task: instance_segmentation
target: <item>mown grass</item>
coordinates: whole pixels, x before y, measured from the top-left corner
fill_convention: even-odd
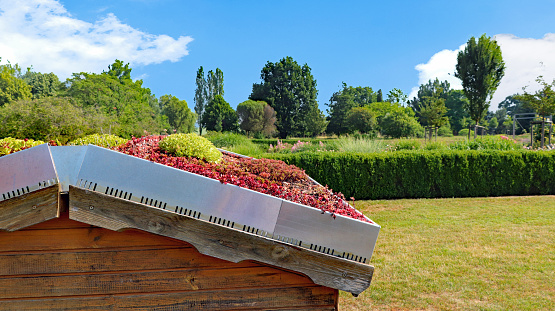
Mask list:
[[[375,270],[371,286],[356,299],[343,291],[340,295],[339,310],[555,310],[555,196],[537,196],[533,197],[515,197],[362,201],[356,202],[356,207],[382,226],[372,260]]]

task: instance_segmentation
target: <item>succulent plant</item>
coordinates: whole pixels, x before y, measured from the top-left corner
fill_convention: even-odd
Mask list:
[[[35,146],[45,143],[42,141],[35,141],[31,139],[17,139],[8,137],[6,138],[0,139],[0,156],[9,154]]]
[[[159,146],[162,151],[180,157],[193,157],[206,160],[208,162],[218,162],[222,156],[221,152],[208,140],[205,138],[193,133],[185,134],[179,133],[181,134],[173,134],[164,138],[159,142]]]
[[[114,135],[106,134],[92,134],[75,140],[70,143],[70,145],[86,145],[90,144],[98,146],[107,148],[111,148],[119,146],[127,142],[127,139],[122,138]]]

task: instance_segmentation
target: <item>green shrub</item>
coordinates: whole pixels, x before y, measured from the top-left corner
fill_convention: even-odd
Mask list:
[[[216,162],[220,160],[222,155],[220,151],[208,140],[205,138],[193,133],[185,134],[179,133],[181,134],[172,134],[162,139],[159,143],[159,147],[165,152],[180,157],[194,157],[205,160],[209,162]]]
[[[458,136],[461,136],[468,137],[469,129],[462,129],[458,132]],[[474,137],[474,131],[470,131],[470,136],[473,137]]]
[[[381,133],[384,136],[393,138],[410,137],[424,137],[424,129],[418,122],[415,118],[404,113],[394,113],[392,114],[388,114],[384,116],[380,123]]]
[[[395,145],[395,150],[417,150],[421,148],[422,147],[422,143],[420,141],[412,139],[402,139],[398,141],[397,141]]]
[[[39,140],[35,141],[31,139],[26,140],[22,139],[17,139],[9,137],[0,139],[0,156],[10,154],[18,151],[36,146],[45,143]]]
[[[106,134],[93,134],[72,141],[69,145],[86,145],[90,144],[106,148],[111,148],[119,146],[127,142],[127,139],[122,138],[114,135]]]
[[[483,197],[490,196],[555,194],[555,152],[515,150],[500,151],[492,150],[438,150],[436,151],[407,151],[372,153],[341,153],[333,152],[274,154],[264,154],[265,157],[281,160],[304,169],[307,174],[323,185],[327,185],[335,191],[340,191],[347,197],[354,197],[358,199],[434,198],[439,197]]]
[[[448,125],[443,125],[445,126],[441,126],[438,130],[438,136],[448,137],[452,137],[453,135],[453,133],[451,129]]]
[[[445,150],[449,149],[448,146],[441,142],[433,141],[425,144],[422,149],[425,150]]]

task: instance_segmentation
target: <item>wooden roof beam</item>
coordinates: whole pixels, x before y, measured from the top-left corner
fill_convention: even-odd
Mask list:
[[[27,227],[58,217],[60,209],[59,202],[59,185],[56,184],[51,186],[5,200],[0,201],[0,230],[11,231],[15,231]]]
[[[70,185],[69,192],[69,217],[74,220],[92,225],[117,231],[128,229],[136,229],[188,242],[197,248],[200,253],[233,262],[252,260],[304,274],[317,284],[349,292],[357,296],[369,287],[373,275],[374,267],[369,265],[313,251],[238,230],[215,224],[206,221],[110,196],[97,192],[76,187]]]

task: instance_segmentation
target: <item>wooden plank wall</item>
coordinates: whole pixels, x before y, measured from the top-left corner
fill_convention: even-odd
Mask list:
[[[58,218],[14,232],[0,232],[0,310],[209,310],[337,310],[338,290],[316,285],[308,278],[302,275],[252,262],[233,263],[200,254],[191,245],[181,241],[135,230],[126,230],[118,232],[91,226],[70,220],[65,212]]]

